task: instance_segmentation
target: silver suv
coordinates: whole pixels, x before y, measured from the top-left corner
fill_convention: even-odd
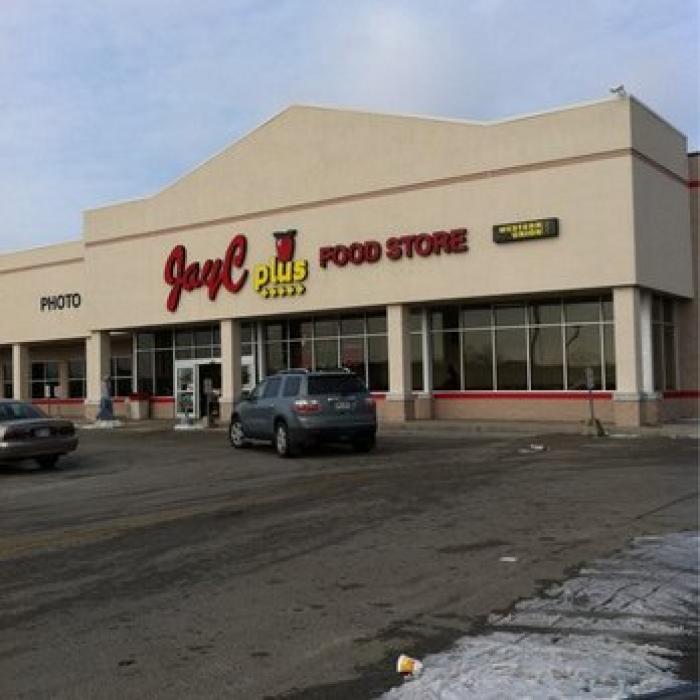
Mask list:
[[[347,370],[317,371],[291,369],[279,372],[267,378],[248,394],[244,393],[234,405],[229,428],[229,439],[234,448],[244,447],[250,439],[271,441],[280,457],[296,455],[301,448],[321,442],[349,442],[356,451],[369,451],[374,446],[377,427],[375,402],[358,376]]]

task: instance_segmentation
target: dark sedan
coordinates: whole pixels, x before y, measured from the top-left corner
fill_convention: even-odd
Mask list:
[[[78,442],[74,424],[70,420],[49,417],[36,407],[24,402],[13,400],[0,400],[0,463],[12,462],[34,458],[42,468],[53,468],[59,457],[76,449]]]

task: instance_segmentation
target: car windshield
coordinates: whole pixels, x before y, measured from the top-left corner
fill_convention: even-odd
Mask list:
[[[308,394],[313,395],[336,394],[346,395],[360,393],[366,393],[366,389],[363,383],[357,376],[349,374],[341,375],[315,376],[308,377]]]
[[[0,404],[0,422],[5,422],[15,420],[41,418],[47,417],[42,411],[35,407],[29,404],[20,402],[4,402]]]

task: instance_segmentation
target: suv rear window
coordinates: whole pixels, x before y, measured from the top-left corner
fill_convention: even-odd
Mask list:
[[[275,378],[271,379],[268,379],[265,385],[263,392],[263,398],[273,398],[277,397],[279,390],[281,382],[281,378]]]
[[[359,393],[366,393],[367,391],[362,381],[355,375],[329,375],[327,376],[312,376],[308,378],[308,395],[338,394],[345,395]]]
[[[283,391],[283,397],[296,397],[299,393],[301,382],[301,377],[297,376],[287,377],[285,383]]]

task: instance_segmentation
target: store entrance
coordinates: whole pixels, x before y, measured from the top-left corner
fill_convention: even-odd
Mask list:
[[[199,419],[206,415],[208,395],[212,393],[220,397],[221,392],[221,361],[207,359],[205,360],[183,360],[175,362],[175,387],[176,413],[178,417],[189,417],[193,419]]]
[[[207,410],[208,402],[213,397],[217,398],[221,396],[221,364],[218,362],[211,362],[204,364],[197,365],[197,385],[199,393],[198,402],[198,417],[201,418],[207,415]]]

